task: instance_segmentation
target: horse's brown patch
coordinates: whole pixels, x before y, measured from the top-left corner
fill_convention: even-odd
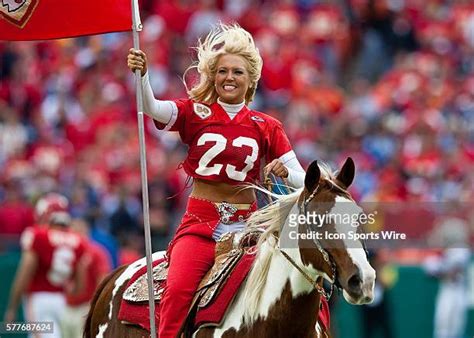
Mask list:
[[[196,338],[213,338],[214,336],[215,328],[211,327],[213,328],[207,328],[199,329],[196,333]]]
[[[270,309],[267,318],[259,318],[249,326],[242,326],[237,330],[233,328],[226,331],[222,336],[223,338],[246,337],[250,338],[254,337],[256,338],[271,337],[280,338],[294,337],[305,338],[316,337],[315,327],[319,309],[319,295],[315,290],[308,294],[301,295],[293,299],[289,280],[285,286],[280,298]],[[215,328],[203,328],[199,330],[197,337],[202,338],[212,337]]]
[[[90,311],[86,320],[91,324],[85,327],[84,337],[94,337],[98,334],[99,326],[107,323],[107,328],[104,333],[104,337],[139,338],[149,337],[149,332],[137,326],[126,325],[117,320],[121,299],[127,283],[124,283],[119,289],[112,301],[113,310],[111,321],[108,317],[109,311],[109,305],[113,290],[115,286],[115,282],[118,278],[128,266],[122,266],[115,270],[109,278],[103,281],[103,285],[100,286],[96,292],[96,299],[92,302]]]
[[[332,267],[326,262],[324,260],[321,254],[315,254],[316,245],[312,239],[308,239],[300,239],[298,244],[302,261],[304,265],[311,265],[321,271],[332,277]],[[324,180],[320,183],[321,187],[321,191],[318,193],[317,198],[310,202],[311,208],[311,212],[315,212],[319,214],[324,214],[330,211],[335,206],[335,195],[330,190],[329,186],[325,187]],[[315,227],[311,227],[306,224],[302,224],[299,228],[299,232],[304,232],[308,229],[311,231],[319,231]],[[309,192],[305,191],[305,194],[310,194]],[[321,228],[325,231],[328,229]]]

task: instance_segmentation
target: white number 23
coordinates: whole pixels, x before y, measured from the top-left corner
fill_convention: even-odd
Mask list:
[[[195,172],[202,176],[219,175],[224,165],[217,163],[211,166],[208,166],[211,161],[218,155],[225,150],[227,144],[227,140],[223,135],[212,133],[205,133],[197,140],[197,145],[201,146],[208,142],[216,142],[210,149],[205,152],[199,161],[199,166]],[[227,164],[225,170],[229,178],[239,181],[244,181],[248,172],[254,167],[254,163],[258,158],[258,152],[259,148],[255,139],[241,136],[232,141],[232,146],[241,148],[241,147],[246,146],[250,147],[252,151],[251,155],[247,156],[244,162],[247,165],[239,172],[234,165]]]

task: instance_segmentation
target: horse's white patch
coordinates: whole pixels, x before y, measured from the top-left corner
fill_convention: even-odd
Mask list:
[[[320,326],[318,321],[317,320],[315,327],[316,332],[317,334],[316,336],[317,338],[322,337],[322,331],[321,326]]]
[[[99,331],[97,335],[96,334],[96,338],[101,338],[105,337],[103,336],[108,326],[107,322],[106,324],[99,325]]]
[[[277,251],[272,255],[270,266],[266,280],[262,297],[257,308],[253,314],[253,319],[261,318],[265,319],[268,315],[271,308],[280,298],[287,283],[289,280],[293,298],[301,294],[311,292],[313,289],[312,285],[308,282],[298,270],[293,267],[281,253]],[[248,286],[246,282],[240,289],[233,303],[231,304],[224,321],[220,327],[216,328],[214,333],[214,337],[221,337],[225,331],[233,328],[238,331],[243,323],[246,306],[242,291]],[[299,266],[303,267],[299,251],[299,249],[285,249],[285,251]],[[260,250],[274,250],[269,245],[263,244]],[[314,275],[317,271],[309,268],[308,273]],[[258,264],[253,265],[258,267]]]
[[[286,284],[289,280],[293,297],[303,293],[307,293],[311,292],[313,288],[306,279],[304,279],[300,272],[293,267],[281,253],[276,252],[273,256],[268,275],[272,277],[267,279],[265,289],[269,291],[264,293],[258,308],[257,316],[259,317],[266,318],[271,307],[280,299]],[[303,267],[299,251],[299,249],[284,249],[287,254],[300,266]],[[314,273],[315,271],[309,272]]]
[[[370,266],[364,249],[360,240],[349,239],[347,235],[346,237],[343,237],[343,241],[346,247],[347,251],[353,262],[359,269],[361,275],[360,277],[363,284],[373,283],[375,279],[375,270]],[[335,204],[330,213],[336,216],[334,219],[338,219],[337,215],[359,215],[363,210],[356,203],[346,198],[339,196],[337,196],[335,200]],[[349,231],[356,231],[357,228],[345,223],[336,223],[336,231],[339,233],[343,233],[348,234]]]
[[[267,278],[265,283],[264,292],[258,306],[254,313],[254,319],[259,317],[266,318],[271,305],[275,303],[281,296],[284,287],[290,277],[290,273],[288,265],[281,261],[282,257],[279,255],[273,255],[268,274],[272,278]],[[244,297],[242,295],[247,283],[246,283],[240,288],[239,292],[236,296],[235,300],[232,304],[224,321],[220,327],[215,330],[214,337],[221,337],[224,333],[226,331],[233,328],[238,331],[244,320],[244,312],[246,308]],[[267,244],[263,244],[260,250],[273,250]],[[258,266],[258,264],[254,264],[254,266]],[[271,279],[271,283],[267,282]]]
[[[114,286],[109,304],[109,311],[108,316],[109,322],[112,318],[113,308],[113,301],[120,287],[126,282],[140,269],[146,265],[146,256],[140,259],[129,265],[115,281]],[[102,338],[108,326],[108,322],[103,324],[99,325],[99,332],[96,337]],[[152,258],[153,261],[160,259],[164,257],[167,251],[161,251],[153,253]]]

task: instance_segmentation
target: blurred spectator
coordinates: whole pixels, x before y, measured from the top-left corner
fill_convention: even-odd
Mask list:
[[[172,217],[173,211],[179,209],[176,201],[176,197],[171,199],[166,197],[176,195],[177,192],[173,192],[169,184],[155,180],[150,186],[150,219],[152,242],[152,246],[155,251],[165,250],[175,231],[173,224],[175,222]]]
[[[55,193],[48,193],[39,199],[35,207],[36,225],[26,228],[21,237],[22,255],[10,292],[9,300],[4,317],[4,322],[14,322],[17,317],[17,310],[22,300],[24,304],[24,316],[27,321],[53,322],[54,330],[49,334],[53,337],[62,337],[61,327],[59,325],[66,306],[65,291],[69,283],[73,281],[75,285],[80,284],[85,248],[85,243],[83,238],[69,229],[71,219],[68,210],[68,199],[62,195]]]
[[[17,154],[21,154],[25,152],[28,140],[28,129],[20,120],[19,114],[10,107],[0,100],[0,163],[8,161],[10,158],[14,158]]]
[[[434,320],[434,338],[463,338],[465,333],[468,311],[468,288],[467,271],[470,260],[471,253],[467,243],[468,238],[467,231],[468,231],[466,222],[456,218],[448,218],[439,226],[440,230],[440,244],[445,248],[440,255],[429,257],[425,262],[424,266],[427,273],[432,276],[439,279],[440,284],[436,300],[436,304]]]
[[[216,0],[199,0],[198,3],[199,3],[198,8],[190,17],[186,32],[186,37],[188,42],[193,42],[200,38],[205,36],[212,28],[216,24],[223,20],[223,13],[217,9]]]
[[[83,334],[85,319],[89,310],[89,305],[92,298],[97,287],[103,279],[111,272],[112,268],[110,258],[106,250],[100,245],[89,239],[89,225],[84,219],[74,219],[71,223],[71,230],[79,234],[84,238],[85,246],[84,258],[81,261],[83,274],[79,293],[75,294],[68,292],[66,294],[66,307],[61,320],[62,333],[64,337],[73,338],[81,338]],[[71,285],[71,289],[76,286]]]
[[[90,229],[90,235],[91,239],[103,246],[108,252],[110,256],[113,268],[119,267],[119,246],[116,239],[103,229],[96,227]]]
[[[28,227],[34,225],[34,214],[33,209],[29,202],[24,197],[22,191],[22,186],[20,182],[16,180],[8,180],[4,186],[4,198],[0,205],[0,233],[3,239],[5,235],[12,236],[16,236],[15,240],[18,241],[20,234]]]
[[[138,229],[137,218],[140,211],[140,205],[139,200],[135,197],[130,195],[125,185],[118,185],[116,193],[106,196],[103,201],[103,208],[108,217],[108,221],[110,225],[110,230],[111,234],[118,238],[119,242],[123,242],[126,237],[130,234],[137,233]]]
[[[363,323],[363,332],[362,336],[366,338],[374,338],[379,337],[390,338],[394,337],[391,320],[394,318],[391,312],[390,304],[388,302],[386,292],[393,284],[393,280],[391,280],[390,273],[385,273],[389,268],[378,253],[374,251],[369,253],[369,261],[372,267],[376,270],[377,276],[374,291],[374,299],[372,303],[364,305],[362,305]]]
[[[143,248],[144,244],[143,237],[137,234],[130,234],[125,238],[124,238],[120,248],[119,259],[119,265],[125,265],[130,264],[143,257]],[[152,249],[156,250],[155,248]]]

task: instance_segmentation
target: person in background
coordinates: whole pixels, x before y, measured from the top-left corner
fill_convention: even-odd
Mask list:
[[[392,286],[393,282],[387,266],[380,254],[376,250],[371,250],[369,253],[369,261],[376,271],[377,277],[374,290],[374,298],[372,303],[363,305],[361,307],[363,318],[362,329],[363,327],[363,337],[368,338],[373,338],[380,337],[380,335],[385,338],[390,338],[394,337],[391,320],[392,320],[391,309],[387,297],[387,290]]]
[[[81,236],[69,230],[70,218],[68,211],[68,201],[66,197],[56,193],[48,193],[37,202],[35,209],[37,224],[24,230],[21,238],[22,255],[10,294],[10,298],[4,318],[5,323],[15,321],[17,310],[23,297],[24,318],[29,322],[53,322],[53,333],[35,335],[35,337],[63,337],[59,324],[66,305],[64,292],[68,282],[74,278],[78,279],[77,286],[81,287],[79,280],[81,274],[76,272],[85,249],[85,244]]]
[[[425,271],[431,276],[439,280],[439,287],[436,302],[434,320],[434,338],[463,338],[466,327],[468,311],[468,279],[467,272],[471,256],[471,252],[467,241],[468,237],[467,224],[464,220],[453,217],[449,217],[441,222],[436,229],[441,237],[441,243],[444,248],[440,255],[429,257],[424,264]]]
[[[5,193],[5,197],[0,204],[0,233],[4,239],[7,236],[18,236],[28,227],[33,225],[35,220],[34,217],[34,211],[32,207],[22,195],[23,190],[20,181],[13,179],[6,181],[4,195]]]
[[[79,277],[83,279],[79,281],[81,288],[73,285],[66,289],[66,306],[61,323],[62,332],[64,337],[73,338],[81,338],[83,334],[85,319],[89,310],[90,302],[95,292],[96,288],[112,269],[110,257],[106,249],[99,244],[89,239],[90,232],[89,225],[84,219],[74,219],[71,223],[71,230],[79,234],[85,240],[85,250],[83,259],[81,259],[79,271],[83,271]],[[73,292],[78,289],[82,290],[78,293]]]

